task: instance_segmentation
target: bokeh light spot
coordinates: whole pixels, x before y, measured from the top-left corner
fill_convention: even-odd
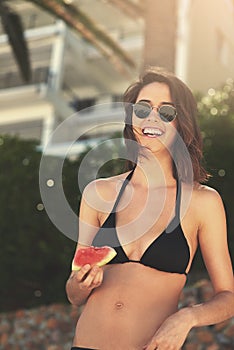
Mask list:
[[[218,174],[220,177],[224,177],[226,174],[226,173],[224,169],[220,169],[218,172]]]
[[[42,211],[44,209],[44,205],[42,203],[38,203],[36,207],[38,211]]]
[[[55,184],[53,179],[49,179],[48,181],[47,179],[47,186],[49,187],[53,187],[54,185]]]
[[[210,113],[213,115],[217,115],[218,111],[216,107],[212,107],[214,108],[211,108]]]
[[[35,290],[34,293],[35,297],[41,297],[42,296],[42,292],[39,290]]]
[[[22,164],[25,166],[29,165],[29,160],[30,159],[26,158],[24,160],[23,158]]]
[[[208,95],[210,96],[214,96],[216,92],[215,89],[211,88],[208,90]]]

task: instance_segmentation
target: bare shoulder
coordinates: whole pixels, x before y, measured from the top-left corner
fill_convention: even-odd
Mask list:
[[[194,186],[194,199],[196,202],[196,204],[203,203],[203,206],[207,206],[217,204],[215,205],[220,204],[222,203],[222,199],[218,191],[215,189],[206,185],[200,184],[196,184],[198,185]]]
[[[106,178],[102,178],[94,180],[87,185],[84,190],[82,196],[85,201],[91,206],[94,206],[99,211],[107,211],[111,209],[123,183],[129,172],[127,172],[118,175]]]
[[[224,210],[222,199],[218,191],[213,188],[206,185],[196,183],[192,187],[191,185],[183,184],[182,191],[182,202],[181,206],[182,210],[182,213],[189,213],[189,220],[195,222],[199,225],[205,220],[209,217],[215,219],[214,216],[218,213],[222,215]]]
[[[203,185],[199,184],[194,187],[193,194],[192,199],[193,197],[193,204],[201,220],[201,221],[206,220],[210,217],[211,219],[215,220],[215,216],[216,217],[220,215],[224,215],[224,208],[222,199],[218,191],[215,189],[206,185]]]

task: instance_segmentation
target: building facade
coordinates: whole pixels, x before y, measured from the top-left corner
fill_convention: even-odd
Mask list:
[[[78,6],[110,33],[130,55],[135,60],[136,68],[127,74],[120,74],[99,52],[80,36],[68,29],[64,23],[54,18],[28,2],[16,0],[13,6],[22,18],[25,29],[25,36],[29,46],[32,65],[32,82],[26,85],[21,79],[5,34],[1,28],[0,35],[0,134],[15,134],[22,137],[39,139],[42,149],[49,142],[51,133],[62,123],[77,112],[78,118],[76,127],[80,136],[78,141],[83,142],[90,137],[85,133],[89,131],[92,138],[105,136],[110,132],[121,130],[123,126],[121,101],[124,90],[136,77],[144,65],[145,35],[147,23],[144,12],[132,15],[122,6],[116,6],[113,1],[91,0],[74,0],[73,4]],[[177,0],[176,21],[176,31],[174,47],[174,69],[176,74],[190,86],[192,90],[205,93],[209,88],[217,88],[228,78],[234,78],[234,2],[230,0]],[[57,140],[58,144],[69,141],[69,122],[64,124],[64,139]],[[155,64],[163,63],[158,60],[160,47],[155,49]],[[166,21],[162,19],[161,25],[170,25],[170,20]],[[162,6],[169,6],[171,2],[160,2]],[[154,41],[154,34],[152,31],[151,45],[152,48]],[[139,5],[143,4],[141,0],[132,2]],[[92,108],[97,104],[99,109]],[[80,130],[85,130],[81,136]],[[74,139],[74,126],[72,135]]]

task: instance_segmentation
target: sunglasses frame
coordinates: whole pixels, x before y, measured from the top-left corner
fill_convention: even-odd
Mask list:
[[[161,120],[167,123],[171,122],[175,119],[177,115],[177,111],[175,106],[171,104],[167,103],[163,103],[162,105],[158,106],[151,106],[150,103],[141,101],[143,102],[137,102],[134,104],[132,104],[133,110],[135,115],[140,119],[144,119],[148,117],[152,111],[152,110],[156,108],[158,114]],[[174,110],[175,114],[172,118],[168,120],[164,115],[160,113],[160,109],[166,106],[167,108],[168,106],[172,108]],[[145,107],[145,110],[148,106],[149,108],[149,113],[142,117],[137,115],[134,108],[136,105],[139,106]]]

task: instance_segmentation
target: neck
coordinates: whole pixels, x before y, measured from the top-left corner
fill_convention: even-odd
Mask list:
[[[173,161],[171,156],[168,151],[162,152],[155,154],[149,151],[146,151],[143,156],[139,156],[136,168],[134,172],[134,179],[135,183],[140,184],[143,186],[152,187],[160,187],[171,186],[175,184],[175,180],[173,176]]]

